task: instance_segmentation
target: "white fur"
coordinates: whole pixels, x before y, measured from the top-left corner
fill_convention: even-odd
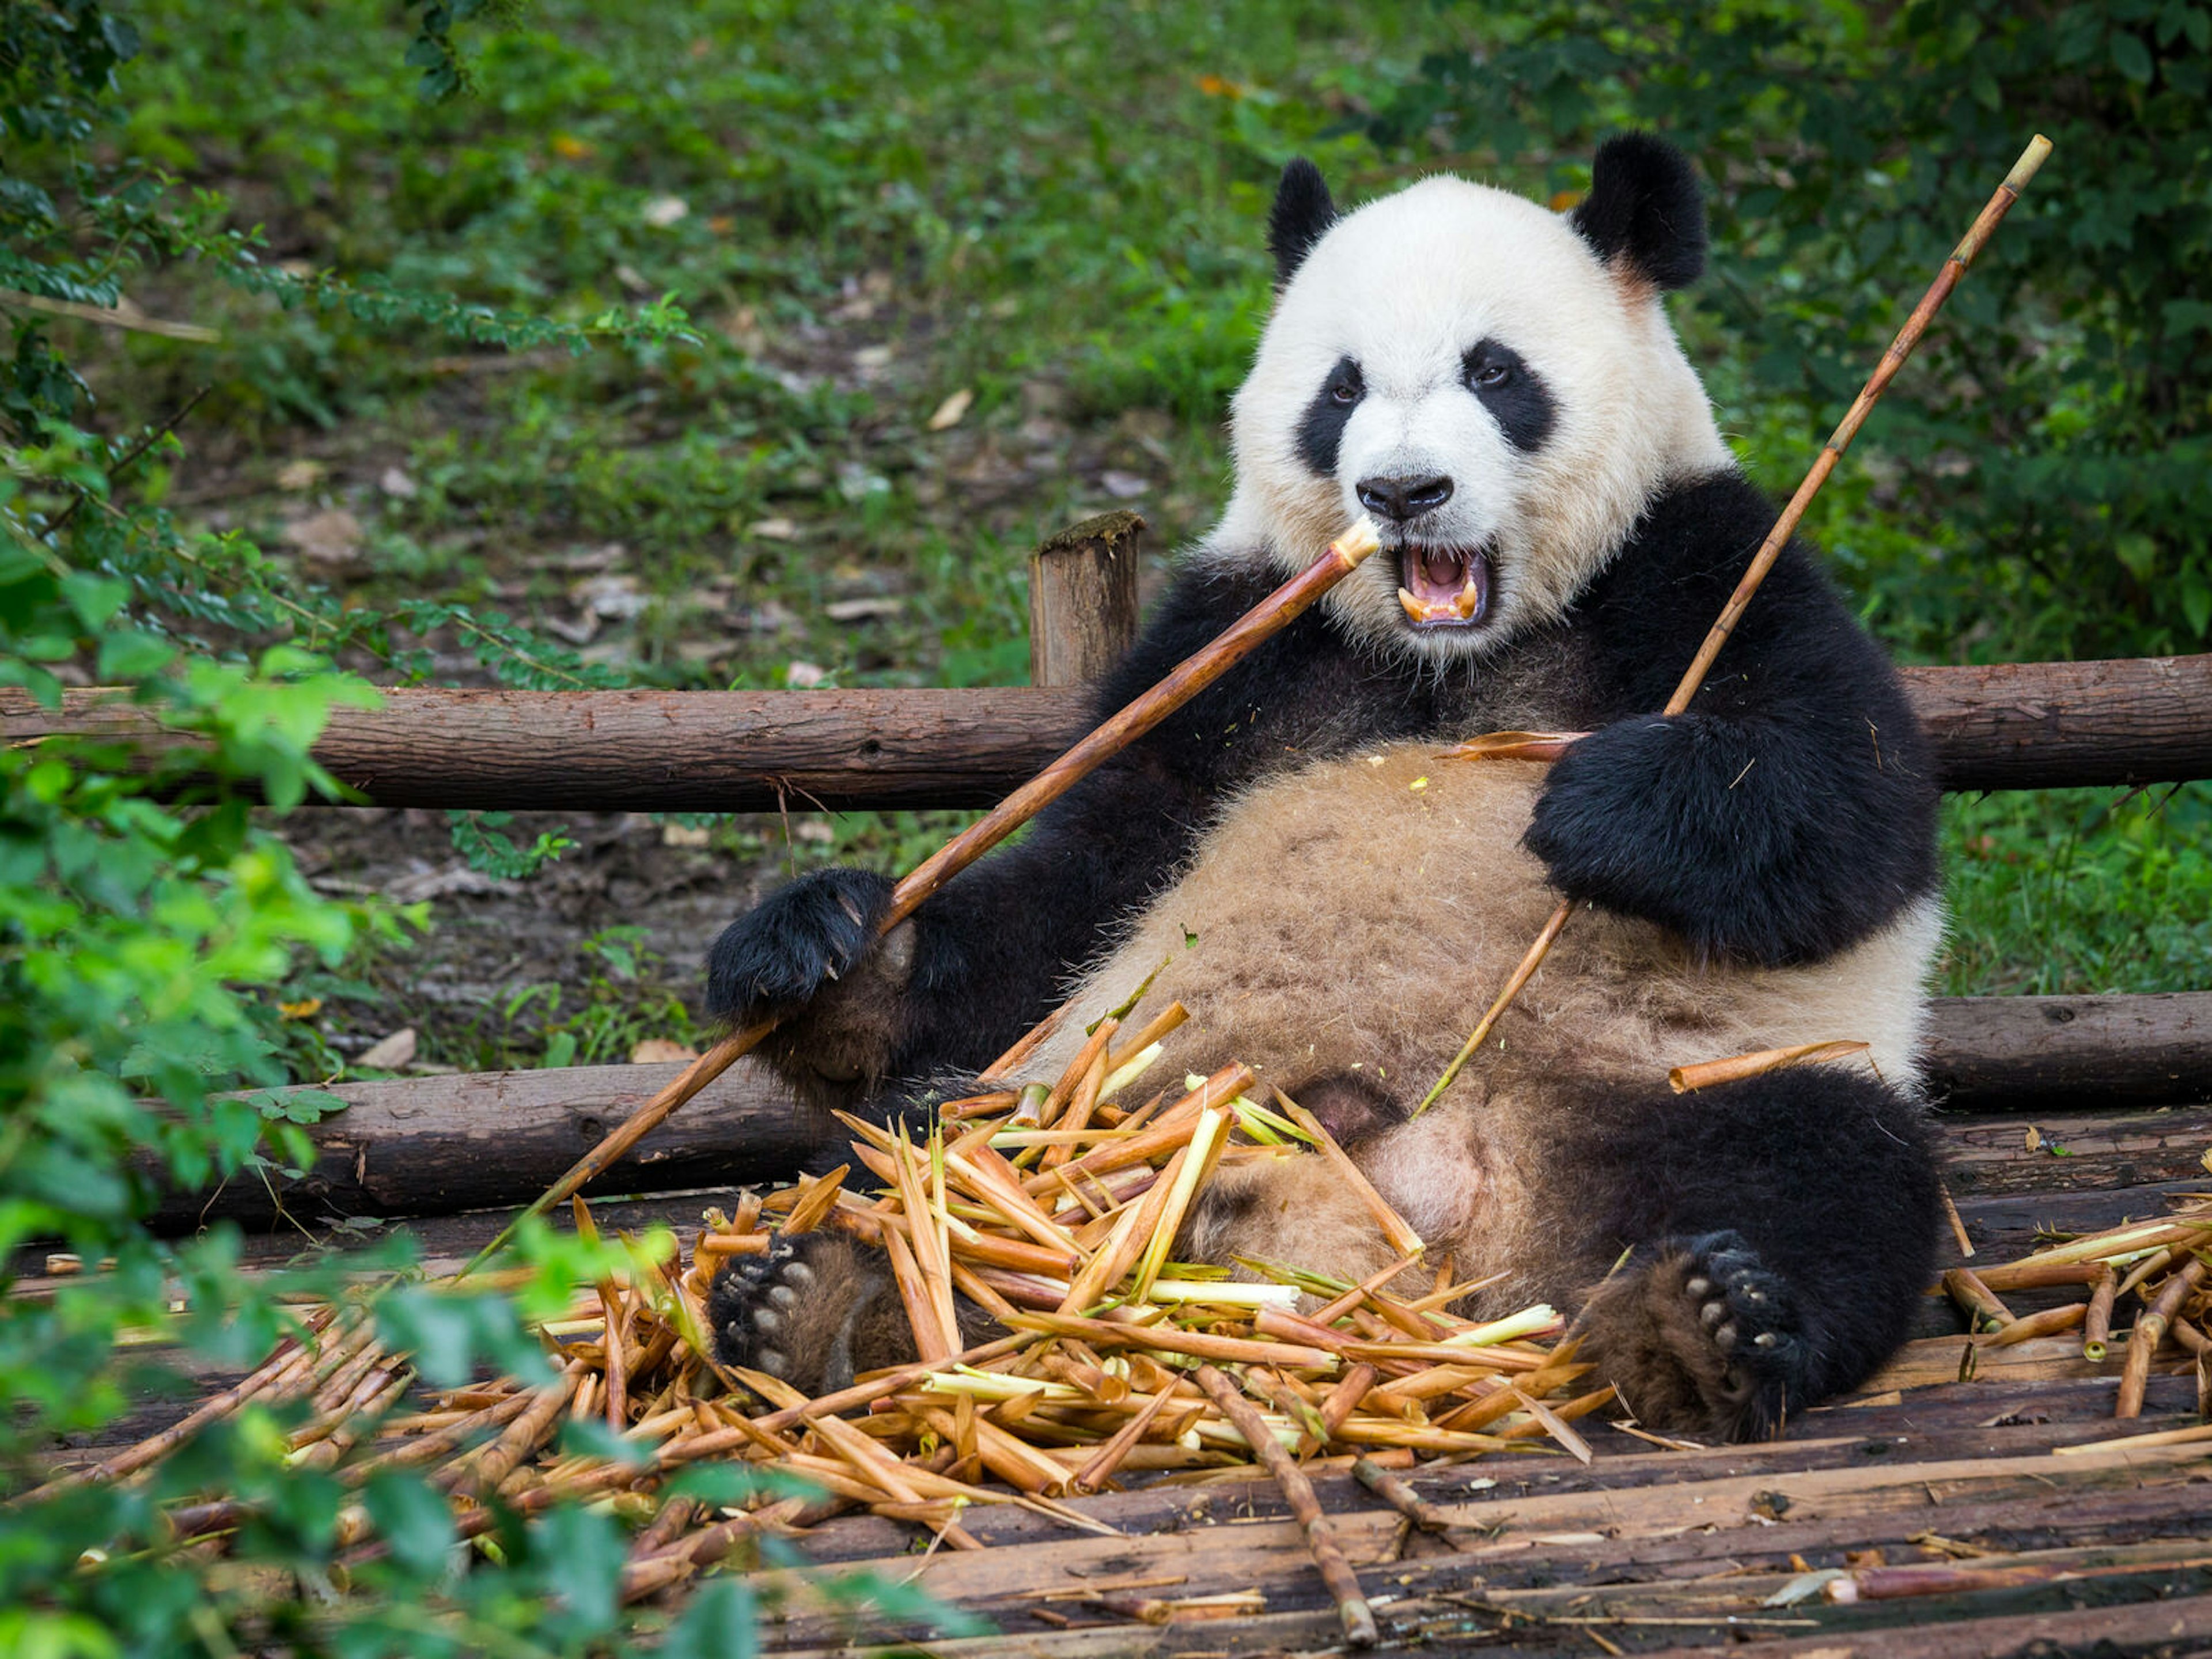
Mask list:
[[[1558,902],[1540,863],[1520,842],[1543,774],[1527,763],[1438,760],[1429,744],[1403,744],[1276,778],[1236,801],[1200,844],[1182,878],[1155,900],[1123,945],[1085,975],[1057,1036],[1032,1056],[1025,1076],[1049,1083],[1060,1074],[1092,1023],[1164,963],[1138,1018],[1180,999],[1191,1019],[1167,1044],[1161,1073],[1169,1079],[1243,1060],[1268,1085],[1295,1090],[1304,1079],[1364,1071],[1409,1105],[1437,1078]],[[1669,1068],[1748,1052],[1830,1041],[1866,1042],[1879,1073],[1894,1087],[1915,1088],[1925,1009],[1922,987],[1942,930],[1940,904],[1929,898],[1862,944],[1816,965],[1773,969],[1699,963],[1659,925],[1587,907],[1577,914],[1547,962],[1445,1101],[1514,1100],[1530,1106],[1554,1091],[1665,1091]]]
[[[1353,486],[1371,474],[1449,476],[1455,492],[1421,527],[1422,539],[1470,547],[1496,538],[1497,574],[1486,623],[1473,629],[1410,630],[1397,604],[1395,560],[1378,556],[1329,596],[1338,617],[1364,639],[1437,658],[1492,653],[1515,635],[1557,617],[1612,557],[1655,489],[1671,479],[1730,464],[1701,386],[1680,349],[1656,290],[1606,265],[1565,219],[1509,192],[1438,176],[1364,207],[1337,222],[1311,250],[1279,298],[1233,409],[1237,491],[1201,555],[1231,561],[1264,551],[1286,574],[1309,564],[1362,512]],[[1486,337],[1513,347],[1547,384],[1559,412],[1553,432],[1533,456],[1516,451],[1461,379],[1463,353]],[[1359,363],[1368,392],[1346,427],[1334,477],[1317,479],[1296,453],[1296,427],[1333,367],[1347,355]]]

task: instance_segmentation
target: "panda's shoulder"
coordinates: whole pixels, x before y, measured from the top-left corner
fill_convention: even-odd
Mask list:
[[[1709,599],[1725,599],[1777,520],[1778,507],[1737,468],[1729,466],[1671,480],[1653,493],[1617,556],[1594,586],[1590,597],[1598,606],[1632,607],[1646,617],[1684,607],[1703,607]],[[1808,588],[1824,594],[1833,592],[1806,549],[1793,541],[1776,566],[1777,595]]]
[[[1638,681],[1660,665],[1676,675],[1711,626],[1775,523],[1778,509],[1754,484],[1732,466],[1674,481],[1656,492],[1620,552],[1585,594],[1577,609],[1600,664],[1635,665]],[[1794,538],[1784,548],[1731,637],[1734,652],[1793,657],[1805,668],[1826,663],[1846,672],[1887,678],[1887,659],[1863,629],[1809,545]]]

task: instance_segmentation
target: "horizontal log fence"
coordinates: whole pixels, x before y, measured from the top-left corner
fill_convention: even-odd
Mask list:
[[[419,1077],[335,1085],[348,1108],[309,1127],[321,1156],[305,1177],[272,1182],[241,1176],[214,1193],[171,1194],[160,1211],[161,1225],[180,1231],[221,1215],[260,1225],[285,1214],[305,1224],[330,1216],[434,1216],[529,1200],[682,1069],[678,1062]],[[2136,997],[1992,997],[1936,1000],[1926,1056],[1933,1093],[1948,1106],[1982,1112],[2077,1109],[2084,1104],[2154,1106],[2212,1099],[2212,992]],[[637,1152],[586,1190],[594,1193],[665,1192],[787,1178],[809,1144],[802,1113],[766,1067],[742,1060],[641,1144]]]
[[[381,709],[336,711],[314,753],[324,766],[369,803],[383,806],[556,811],[760,811],[816,805],[831,811],[990,805],[1066,750],[1093,724],[1089,693],[1079,686],[1023,688],[690,692],[655,690],[573,692],[409,689],[389,691]],[[2192,657],[1905,669],[1911,698],[1936,748],[1943,787],[1956,791],[2150,783],[2212,777],[2212,654]],[[190,741],[165,732],[155,712],[96,690],[68,692],[60,709],[47,711],[14,690],[0,691],[0,720],[11,746],[70,733],[152,743]]]

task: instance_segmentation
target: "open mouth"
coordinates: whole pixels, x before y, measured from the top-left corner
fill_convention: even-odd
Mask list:
[[[1470,628],[1478,625],[1486,614],[1492,580],[1491,558],[1487,551],[1407,543],[1399,550],[1401,584],[1398,589],[1398,599],[1414,629]]]

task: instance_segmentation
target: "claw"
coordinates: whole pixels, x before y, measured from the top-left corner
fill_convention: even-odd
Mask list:
[[[1753,1339],[1755,1345],[1762,1348],[1771,1348],[1778,1346],[1780,1340],[1778,1334],[1772,1332],[1762,1332]]]

